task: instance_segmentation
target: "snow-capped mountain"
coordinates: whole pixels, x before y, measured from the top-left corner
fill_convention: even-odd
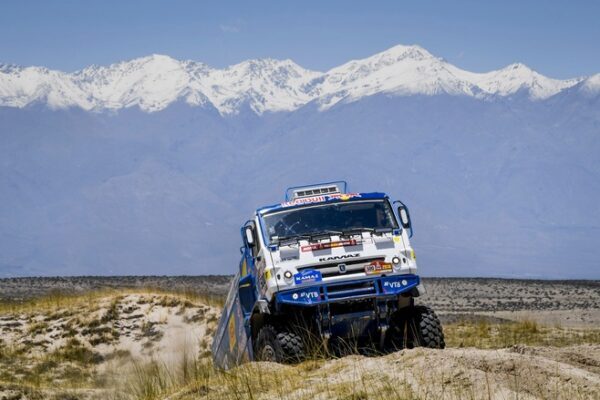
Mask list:
[[[518,63],[488,73],[473,73],[456,67],[417,46],[398,46],[361,60],[353,60],[323,73],[307,70],[289,60],[250,60],[219,70],[202,63],[155,55],[107,66],[92,66],[71,74],[42,68],[0,65],[0,277],[30,275],[133,274],[233,274],[239,262],[240,226],[258,206],[281,202],[285,187],[341,179],[348,179],[351,191],[383,191],[409,205],[415,228],[414,242],[422,275],[563,278],[598,278],[598,246],[600,233],[600,74],[571,80],[552,80]]]
[[[582,82],[580,89],[583,92],[590,95],[597,95],[600,91],[600,73],[594,75],[589,77]]]
[[[532,99],[546,99],[560,92],[565,89],[573,86],[580,82],[582,78],[563,80],[552,79],[535,72],[525,65],[520,63],[514,63],[500,70],[482,74],[475,74],[473,79],[476,83],[485,93],[506,96],[522,91],[526,91]]]
[[[257,113],[287,111],[295,110],[311,102],[317,102],[323,111],[339,102],[351,102],[369,96],[382,93],[395,96],[448,94],[486,99],[491,96],[510,96],[523,91],[531,100],[543,100],[581,82],[582,78],[559,80],[548,78],[521,64],[513,64],[499,70],[486,73],[474,73],[460,69],[433,55],[419,46],[403,46],[399,45],[373,56],[359,60],[354,60],[325,72],[318,72],[305,69],[290,60],[250,60],[222,69],[216,69],[202,63],[191,61],[179,61],[164,55],[154,55],[106,66],[93,66],[71,74],[37,67],[0,66],[0,106],[23,107],[33,103],[43,103],[54,109],[74,107],[95,111],[114,110],[136,106],[147,112],[159,111],[180,100],[194,106],[212,106],[222,114],[236,114],[245,104]],[[595,76],[581,88],[588,93],[596,94],[600,90]]]

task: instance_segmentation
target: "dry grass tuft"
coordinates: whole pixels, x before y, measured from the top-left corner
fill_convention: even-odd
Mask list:
[[[13,315],[21,313],[29,313],[43,311],[50,311],[68,309],[67,313],[76,312],[77,309],[84,308],[90,312],[90,305],[97,304],[99,300],[110,297],[115,297],[116,302],[121,297],[131,294],[151,295],[158,294],[165,296],[160,304],[169,304],[169,298],[175,296],[175,300],[178,304],[181,302],[196,303],[200,303],[219,308],[223,306],[224,300],[222,296],[203,295],[190,291],[170,291],[160,288],[137,288],[112,290],[108,289],[92,291],[84,293],[76,293],[56,291],[44,296],[23,301],[0,300],[0,315]],[[56,317],[51,311],[48,315]],[[110,314],[106,317],[110,318]]]
[[[487,349],[505,348],[517,345],[562,347],[571,345],[590,344],[600,344],[600,329],[586,329],[564,328],[556,325],[551,327],[543,326],[532,320],[525,320],[518,322],[512,322],[497,324],[491,324],[486,321],[480,321],[476,323],[468,322],[461,322],[444,326],[447,347],[473,347]]]

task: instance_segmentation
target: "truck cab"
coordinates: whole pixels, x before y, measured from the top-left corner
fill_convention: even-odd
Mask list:
[[[239,269],[233,279],[213,342],[213,356],[216,366],[227,368],[245,361],[258,360],[282,362],[301,360],[318,349],[339,354],[348,349],[366,349],[384,352],[412,346],[444,347],[442,327],[432,309],[414,305],[414,299],[425,292],[418,275],[415,252],[410,243],[413,231],[408,208],[401,201],[392,201],[385,193],[348,193],[346,183],[341,181],[321,184],[288,188],[284,202],[257,209],[253,216],[241,228],[242,243]]]

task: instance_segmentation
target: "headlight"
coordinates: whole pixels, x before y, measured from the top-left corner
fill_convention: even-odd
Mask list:
[[[395,266],[396,265],[400,264],[400,260],[401,261],[399,257],[395,256],[392,258],[392,262]]]
[[[291,280],[293,276],[292,272],[288,270],[284,272],[284,278],[287,280]]]

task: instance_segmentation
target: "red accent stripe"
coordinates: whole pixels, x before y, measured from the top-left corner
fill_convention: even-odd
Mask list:
[[[358,244],[356,239],[333,242],[318,243],[304,246],[301,247],[301,251],[303,252],[321,250],[349,246],[354,246]]]

